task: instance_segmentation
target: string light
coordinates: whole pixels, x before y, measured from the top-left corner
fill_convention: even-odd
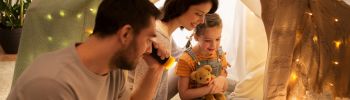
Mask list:
[[[48,42],[49,40],[50,42],[54,39],[50,36],[48,36],[47,40],[48,38]]]
[[[318,38],[315,34],[313,37],[313,41],[316,42],[318,41]]]
[[[334,85],[335,84],[329,83],[329,85],[333,87]]]
[[[291,80],[294,81],[297,79],[297,76],[295,72],[292,72],[291,75]]]
[[[299,62],[299,59],[296,59],[296,62]]]
[[[59,13],[60,16],[63,17],[65,16],[65,14],[64,10],[60,10]]]
[[[93,32],[94,31],[90,28],[88,28],[84,31],[89,35],[91,35]]]
[[[337,48],[339,48],[342,43],[342,42],[338,40],[339,41],[334,41],[336,49]]]
[[[79,19],[82,17],[82,13],[78,13],[76,17]]]
[[[334,21],[337,22],[340,20],[336,18],[335,17]]]
[[[47,14],[46,17],[46,19],[50,21],[51,20],[53,19],[51,14]]]
[[[305,12],[305,14],[309,14],[307,15],[312,16],[314,14],[310,12]]]
[[[89,9],[90,11],[91,12],[94,14],[96,14],[96,10],[92,8]]]
[[[336,65],[338,65],[340,63],[337,61],[332,62]]]

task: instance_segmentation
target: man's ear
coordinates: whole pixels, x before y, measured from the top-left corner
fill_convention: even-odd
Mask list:
[[[127,24],[123,26],[117,31],[117,36],[119,40],[120,43],[122,44],[126,44],[132,40],[133,38],[133,30],[131,26],[132,25]]]

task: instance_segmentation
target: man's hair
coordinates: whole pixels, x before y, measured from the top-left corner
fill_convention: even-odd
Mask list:
[[[190,6],[197,5],[203,3],[211,2],[212,6],[212,7],[208,13],[210,14],[215,13],[218,7],[218,0],[166,0],[162,9],[161,10],[163,14],[162,17],[164,17],[160,20],[164,22],[169,22],[171,20],[180,16],[186,12],[190,7]]]
[[[158,19],[160,16],[160,12],[150,1],[146,0],[103,0],[101,4],[99,6],[96,17],[94,30],[93,34],[102,37],[108,36],[114,34],[114,33],[125,25],[130,24],[133,30],[133,33],[137,35],[140,31],[142,29],[149,26],[150,24],[150,18],[155,17],[153,18]]]

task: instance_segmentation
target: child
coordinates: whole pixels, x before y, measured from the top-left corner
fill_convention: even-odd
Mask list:
[[[188,49],[183,53],[178,62],[176,69],[176,73],[180,78],[178,82],[179,92],[181,99],[197,99],[203,97],[208,94],[222,93],[226,90],[227,86],[226,75],[227,77],[226,68],[228,64],[224,56],[226,55],[223,52],[220,47],[220,42],[222,27],[222,22],[218,14],[208,14],[206,16],[205,23],[197,26],[194,34],[194,38],[198,43],[192,48],[190,44],[191,38],[188,42],[186,46]],[[213,69],[211,73],[217,77],[206,86],[200,87],[195,87],[197,83],[194,82],[190,77],[191,72],[195,71],[195,70],[204,65],[210,65]]]

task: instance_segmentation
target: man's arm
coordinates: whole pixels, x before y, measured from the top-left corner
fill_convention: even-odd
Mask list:
[[[162,65],[157,61],[150,55],[145,53],[143,58],[147,63],[149,67],[148,70],[145,75],[144,80],[143,78],[141,82],[139,87],[135,89],[135,90],[131,97],[132,100],[152,100],[155,96],[158,84],[160,81],[160,80],[165,68],[166,67]],[[158,56],[162,57],[160,58],[166,58],[170,56],[169,52],[165,50],[165,48],[160,47],[156,44],[154,42],[155,48],[159,49],[158,50]],[[165,95],[167,95],[166,93]]]

